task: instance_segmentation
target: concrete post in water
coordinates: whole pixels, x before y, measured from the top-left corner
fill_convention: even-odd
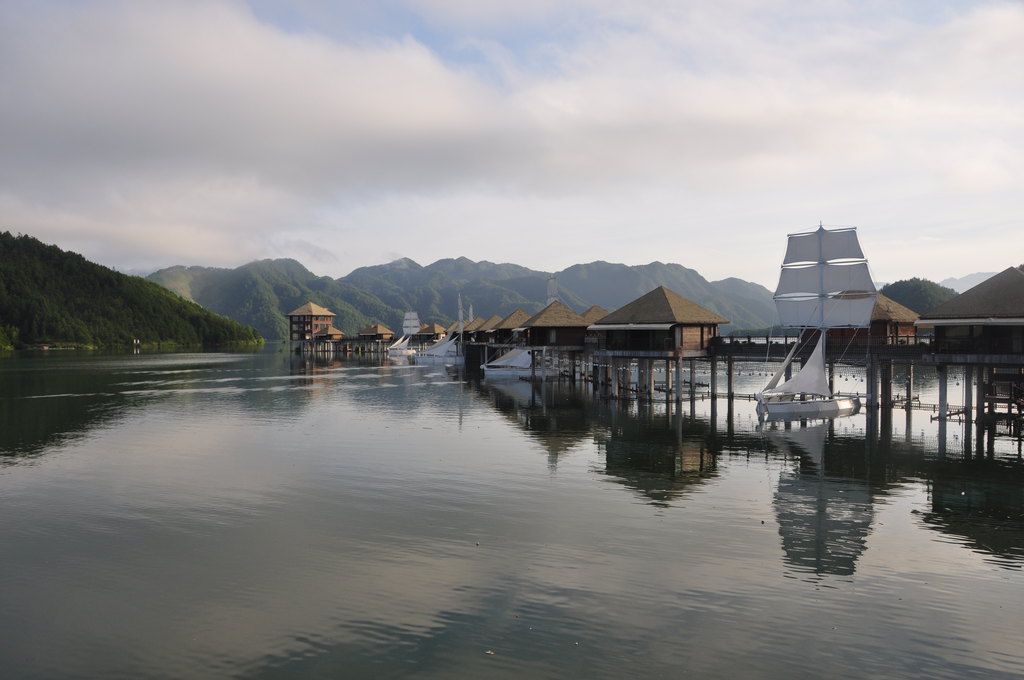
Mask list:
[[[696,384],[696,360],[692,358],[689,361],[689,375],[690,379],[689,396],[691,401],[695,400]]]
[[[675,388],[675,397],[677,401],[682,401],[682,395],[683,384],[682,375],[682,357],[676,357],[674,370],[675,376],[674,380]]]
[[[937,365],[939,396],[939,418],[944,421],[947,416],[948,405],[947,392],[948,387],[947,376],[947,365],[943,364]]]
[[[729,356],[727,360],[727,395],[730,400],[734,397],[734,360],[732,356]]]
[[[963,391],[964,397],[964,411],[965,419],[968,423],[972,420],[973,402],[974,393],[973,388],[973,366],[968,365],[964,367],[964,375],[963,379],[964,383]]]
[[[905,407],[908,411],[911,407],[913,396],[914,365],[912,362],[907,364],[906,369],[906,377],[905,394],[906,398]]]
[[[869,408],[877,408],[879,404],[877,391],[878,383],[878,370],[877,363],[873,355],[869,352],[866,358],[866,376],[865,380],[866,388],[866,401]]]
[[[717,396],[717,357],[713,356],[712,355],[710,365],[710,393],[713,401]]]
[[[884,359],[880,361],[881,384],[880,395],[880,405],[885,408],[891,406],[892,402],[892,380],[893,366],[891,360]]]

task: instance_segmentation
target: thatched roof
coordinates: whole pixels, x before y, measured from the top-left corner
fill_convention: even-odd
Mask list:
[[[595,322],[595,325],[614,324],[647,324],[656,323],[687,324],[728,324],[730,321],[662,286],[655,289]]]
[[[499,315],[494,315],[488,319],[480,326],[474,330],[479,332],[482,331],[490,331],[495,330],[498,324],[503,320]]]
[[[551,303],[524,323],[524,327],[584,327],[589,325],[581,316],[556,299]]]
[[[494,330],[510,330],[524,327],[526,321],[530,319],[530,314],[521,308],[517,309],[500,321]]]
[[[588,324],[593,324],[604,317],[608,315],[608,311],[597,305],[593,305],[585,311],[581,315]]]
[[[1024,318],[1024,271],[1011,267],[977,285],[958,296],[938,306],[919,317],[921,322],[948,319],[972,319],[982,320],[998,318]]]
[[[430,324],[422,324],[417,333],[425,335],[427,334],[436,335],[447,332],[445,328],[439,324],[435,323]],[[455,324],[457,328],[457,321]]]
[[[464,331],[468,332],[477,330],[485,323],[485,319],[481,317],[476,317],[471,321],[467,322],[464,327]]]
[[[335,314],[328,309],[312,302],[308,302],[290,313],[286,316],[335,316]]]
[[[359,331],[357,335],[364,336],[394,335],[393,331],[380,324],[374,324],[369,327]]]
[[[328,328],[316,333],[316,336],[345,336],[344,332],[330,325]]]
[[[878,292],[870,321],[885,321],[901,323],[911,323],[917,320],[919,315],[912,310],[882,294]]]

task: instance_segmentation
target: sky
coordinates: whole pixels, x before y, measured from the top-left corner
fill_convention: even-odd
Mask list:
[[[598,260],[636,265],[655,261],[680,263],[715,281],[732,276],[775,288],[787,234],[827,226],[856,226],[875,281],[888,282],[917,276],[935,281],[1024,264],[1024,2],[929,0],[726,0],[670,3],[664,0],[375,0],[3,0],[0,4],[0,230],[29,235],[122,271],[145,274],[172,265],[234,267],[262,258],[295,258],[316,274],[340,278],[354,269],[407,257],[425,265],[447,256],[513,263],[548,272]]]

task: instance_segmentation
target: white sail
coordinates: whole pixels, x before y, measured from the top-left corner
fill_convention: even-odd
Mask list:
[[[854,228],[829,230],[819,227],[817,231],[789,235],[789,243],[774,298],[782,326],[808,328],[865,327],[869,325],[877,294]]]
[[[783,262],[783,266],[800,263],[830,261],[846,259],[863,260],[864,256],[859,244],[855,228],[849,228],[829,230],[820,227],[815,231],[789,235],[786,255]]]
[[[814,395],[828,398],[832,396],[826,373],[822,347],[824,343],[819,341],[816,345],[810,356],[803,366],[792,378],[773,389],[767,387],[763,392],[769,395],[773,393],[790,395],[805,394]]]
[[[410,311],[405,314],[403,322],[403,335],[408,336],[412,336],[418,333],[421,326],[418,315],[415,311]]]

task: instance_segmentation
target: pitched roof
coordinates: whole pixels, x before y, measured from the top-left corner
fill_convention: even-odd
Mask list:
[[[659,287],[600,319],[596,324],[661,323],[716,324],[729,324],[729,320],[685,298],[664,286]]]
[[[481,317],[477,317],[471,321],[467,322],[464,327],[464,331],[468,332],[478,330],[479,328],[486,321]]]
[[[522,328],[530,316],[525,310],[518,308],[500,321],[494,330],[509,330],[517,328]]]
[[[870,320],[874,321],[913,322],[918,319],[918,314],[912,310],[882,294],[878,292]]]
[[[442,325],[435,323],[430,324],[422,324],[417,334],[435,334],[445,333],[446,329]],[[456,324],[457,327],[457,321]]]
[[[332,336],[336,335],[345,336],[344,332],[330,325],[329,327],[321,331],[316,334],[318,336]]]
[[[921,315],[921,321],[937,319],[968,319],[1013,318],[1024,317],[1024,272],[1014,267],[1010,267],[948,301]]]
[[[328,309],[312,302],[308,302],[291,312],[286,316],[335,316],[335,314]]]
[[[358,332],[358,335],[394,335],[393,331],[380,324],[374,324]]]
[[[502,320],[502,318],[497,315],[494,315],[488,319],[479,327],[473,330],[480,331],[493,331]]]
[[[594,305],[582,313],[583,319],[589,324],[593,324],[604,317],[608,315],[608,311],[598,305]]]
[[[589,325],[581,316],[556,299],[524,323],[524,327],[584,327]]]

